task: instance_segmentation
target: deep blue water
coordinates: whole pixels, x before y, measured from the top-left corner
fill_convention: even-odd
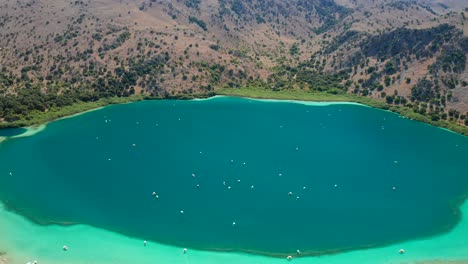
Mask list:
[[[23,128],[9,128],[7,129],[0,129],[0,137],[9,137],[19,135],[25,132],[27,130]]]
[[[9,207],[39,223],[84,223],[144,239],[180,246],[208,249],[239,250],[269,254],[291,254],[299,250],[310,254],[363,247],[431,235],[454,225],[459,217],[454,207],[468,191],[468,138],[387,112],[356,105],[311,106],[289,103],[272,103],[233,98],[218,98],[206,101],[154,101],[112,106],[76,117],[51,123],[45,131],[31,137],[8,140],[0,145],[0,199]]]

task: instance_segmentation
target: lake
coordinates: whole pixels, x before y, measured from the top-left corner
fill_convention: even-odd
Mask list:
[[[284,102],[269,102],[237,98],[221,97],[208,100],[190,101],[148,101],[114,106],[48,124],[47,128],[34,136],[7,140],[0,145],[0,200],[10,209],[41,225],[56,224],[68,225],[81,223],[117,232],[127,236],[184,247],[212,250],[233,250],[281,257],[292,254],[317,255],[380,245],[434,235],[452,228],[460,219],[458,208],[468,192],[467,162],[468,142],[466,137],[401,117],[393,113],[353,104],[307,104]]]

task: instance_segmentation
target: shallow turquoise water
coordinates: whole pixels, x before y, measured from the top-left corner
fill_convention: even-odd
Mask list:
[[[206,101],[156,101],[114,106],[80,116],[51,123],[45,131],[31,137],[6,141],[0,145],[0,199],[10,208],[40,223],[84,223],[144,239],[195,248],[245,250],[270,254],[289,254],[299,249],[305,253],[322,253],[332,250],[355,248],[430,235],[454,224],[457,219],[452,206],[468,191],[467,163],[468,145],[467,138],[433,127],[401,118],[391,113],[355,105],[310,106],[288,103],[273,103],[231,98],[218,98]]]

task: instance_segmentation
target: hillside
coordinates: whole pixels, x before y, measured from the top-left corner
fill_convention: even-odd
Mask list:
[[[98,0],[94,1],[6,0],[0,4],[0,119],[4,126],[14,126],[38,113],[80,102],[91,102],[114,96],[125,97],[142,94],[147,97],[167,98],[197,94],[211,94],[220,88],[252,86],[275,90],[323,91],[333,94],[354,94],[405,107],[436,121],[440,119],[463,125],[468,124],[468,77],[467,62],[468,40],[467,25],[468,5],[460,0],[445,1],[427,0],[408,1],[394,0],[357,1],[353,0],[177,0]]]

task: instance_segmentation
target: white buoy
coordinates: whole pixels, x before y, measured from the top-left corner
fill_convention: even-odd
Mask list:
[[[183,251],[184,254],[187,253],[187,248],[184,248]]]
[[[398,161],[396,160],[395,159],[394,164],[398,164]]]
[[[405,252],[405,250],[404,249],[400,249],[399,252],[400,254],[404,254]]]
[[[287,256],[287,260],[289,261],[292,260],[292,256]]]
[[[223,185],[226,185],[226,183],[227,182],[223,181]]]
[[[146,240],[143,242],[145,247],[147,245],[147,241]]]
[[[254,189],[254,186],[252,184],[251,189]]]
[[[299,149],[297,146],[295,150],[298,151]]]
[[[132,147],[136,147],[136,144],[132,144]]]
[[[63,251],[68,251],[69,248],[65,245],[63,247]]]
[[[301,198],[299,197],[298,195],[296,198],[297,200]]]
[[[180,214],[184,214],[184,211],[182,210],[181,209]]]
[[[152,196],[156,196],[157,195],[155,191],[154,193],[153,191]]]
[[[297,254],[301,254],[301,251],[299,250],[296,251]]]
[[[282,173],[279,173],[278,176],[282,176]]]
[[[192,173],[192,177],[196,177],[196,174]]]
[[[235,226],[236,224],[236,222],[233,222],[232,225]]]
[[[292,192],[288,192],[288,194],[290,197],[293,193]]]
[[[231,186],[228,186],[228,189],[231,189]]]
[[[304,186],[303,189],[304,190],[307,188]]]
[[[198,188],[200,188],[200,185],[198,184],[195,186]]]
[[[108,161],[111,161],[111,158],[108,158]]]
[[[12,176],[13,175],[12,172],[9,172],[9,175]]]
[[[392,190],[396,190],[396,187],[393,187]]]
[[[243,165],[246,165],[246,162],[243,162]]]
[[[236,181],[239,183],[242,181],[239,179]]]
[[[337,188],[339,186],[336,184],[335,183],[334,188]]]

